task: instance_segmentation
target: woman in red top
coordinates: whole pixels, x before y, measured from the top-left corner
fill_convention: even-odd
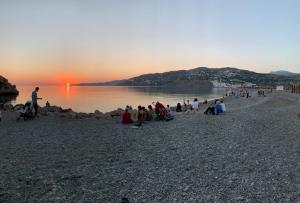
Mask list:
[[[131,114],[129,113],[127,108],[126,107],[125,111],[122,116],[122,123],[125,124],[131,124],[133,122],[131,118]]]

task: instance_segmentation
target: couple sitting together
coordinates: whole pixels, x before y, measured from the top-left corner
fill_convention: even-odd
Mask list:
[[[214,104],[212,104],[208,107],[204,113],[205,114],[220,115],[218,114],[222,113],[226,112],[226,108],[223,100],[219,101],[221,100],[215,100]]]

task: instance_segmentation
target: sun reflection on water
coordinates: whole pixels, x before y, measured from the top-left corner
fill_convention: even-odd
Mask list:
[[[70,84],[68,83],[66,84],[67,92],[68,97],[70,94]]]

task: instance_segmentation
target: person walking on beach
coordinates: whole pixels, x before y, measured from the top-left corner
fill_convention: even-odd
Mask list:
[[[37,100],[40,99],[40,100],[43,98],[39,98],[37,94],[39,90],[39,87],[36,87],[34,91],[32,93],[32,101],[35,112],[35,117],[37,115],[38,107],[38,105]]]

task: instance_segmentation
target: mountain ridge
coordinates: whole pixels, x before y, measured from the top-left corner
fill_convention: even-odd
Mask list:
[[[272,74],[282,76],[295,76],[300,75],[300,73],[296,73],[288,71],[282,70],[277,70],[279,71],[275,71],[269,72]]]
[[[170,86],[187,85],[191,86],[196,85],[208,87],[212,86],[213,83],[220,83],[230,85],[256,84],[257,85],[282,85],[300,82],[300,76],[296,75],[290,76],[285,76],[277,75],[269,73],[257,73],[253,71],[246,70],[230,67],[216,68],[200,67],[187,70],[179,70],[171,71],[160,73],[151,73],[145,74],[127,79],[121,80],[112,81],[101,83],[81,83],[76,85],[83,86],[89,84],[89,85],[110,86],[112,85],[117,86]]]

